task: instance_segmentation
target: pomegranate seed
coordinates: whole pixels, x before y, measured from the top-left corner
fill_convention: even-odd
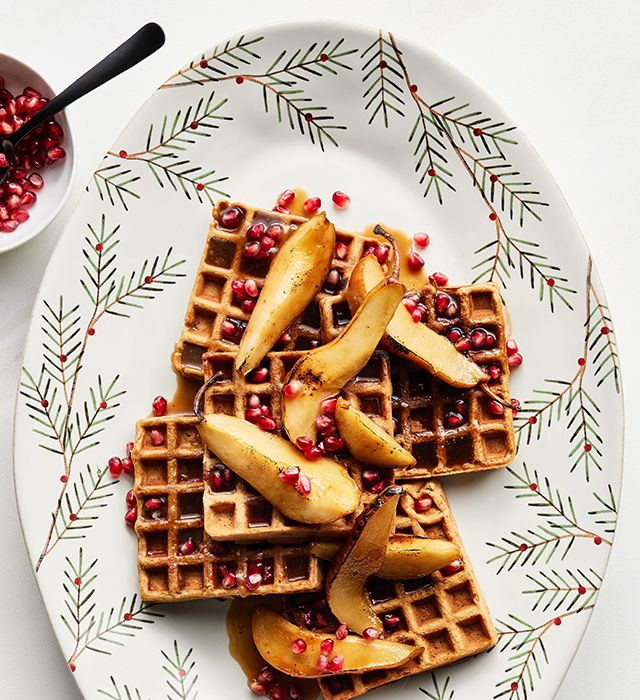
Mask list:
[[[487,366],[486,370],[488,375],[492,381],[497,381],[501,376],[501,369],[499,365],[492,364],[492,365]]]
[[[441,574],[445,576],[453,575],[459,572],[463,569],[463,565],[461,560],[457,559],[452,562],[441,569],[440,570]]]
[[[222,212],[220,216],[220,220],[224,228],[235,230],[239,228],[245,216],[245,212],[239,207],[229,207]]]
[[[4,153],[0,153],[0,168],[8,168],[9,166],[9,161]]]
[[[261,250],[260,243],[256,241],[245,244],[243,249],[244,257],[251,259],[256,257],[260,254]]]
[[[275,241],[284,233],[284,228],[282,224],[278,223],[270,224],[266,230],[266,235]]]
[[[306,436],[302,436],[296,439],[296,444],[299,449],[304,451],[312,447],[313,443],[311,438]]]
[[[409,312],[409,313],[413,313],[416,309],[418,305],[419,301],[419,295],[408,295],[402,298],[402,302],[405,307]]]
[[[512,417],[516,417],[521,408],[521,405],[518,399],[512,398],[510,401],[512,413]],[[529,418],[529,422],[535,424],[537,421],[537,417],[533,416]]]
[[[284,394],[288,398],[294,398],[298,396],[302,392],[303,386],[301,382],[297,380],[293,380],[293,381],[285,385],[283,389]]]
[[[457,427],[463,423],[464,419],[460,413],[456,412],[448,412],[445,416],[445,420],[449,428],[450,427]]]
[[[343,192],[339,191],[335,191],[332,196],[332,200],[336,208],[342,210],[346,209],[350,205],[351,201],[349,196]]]
[[[259,289],[257,283],[254,279],[250,278],[244,282],[244,290],[250,297],[255,298],[259,295]]]
[[[263,383],[269,380],[270,373],[268,367],[259,367],[252,371],[248,376],[248,380],[253,383]]]
[[[279,196],[277,200],[277,205],[283,207],[288,207],[294,200],[296,195],[294,191],[290,189],[285,189]]]
[[[257,678],[258,682],[269,684],[275,682],[275,677],[272,669],[268,665],[261,670],[261,671]]]
[[[122,461],[123,471],[128,475],[133,476],[134,472],[134,466],[132,461],[130,457],[126,457],[121,460]]]
[[[16,230],[19,224],[17,220],[8,220],[0,222],[0,231],[6,233],[10,233]]]
[[[121,474],[123,470],[122,463],[121,459],[117,457],[113,457],[109,459],[108,464],[109,471],[112,478],[118,478]]]
[[[125,515],[125,523],[130,527],[134,527],[137,517],[137,507],[134,506],[127,511]]]
[[[511,356],[518,352],[518,345],[515,339],[511,338],[510,339],[506,341],[506,351],[508,356]]]
[[[523,361],[523,357],[520,353],[516,352],[516,353],[508,357],[508,362],[509,366],[513,368],[517,367],[521,365]]]
[[[464,337],[464,332],[459,328],[455,327],[450,329],[447,335],[448,339],[454,344]]]
[[[153,400],[152,405],[153,411],[156,416],[162,416],[166,414],[167,408],[167,400],[163,396],[159,395]]]
[[[442,292],[438,292],[435,297],[435,307],[438,314],[443,314],[446,310],[452,301],[450,296]]]
[[[20,196],[16,194],[12,194],[7,197],[6,201],[6,205],[9,211],[14,211],[20,207]]]
[[[334,640],[327,638],[322,641],[320,647],[323,654],[329,655],[333,652],[334,646]]]
[[[418,304],[416,308],[412,313],[412,320],[417,323],[421,322],[425,317],[427,313],[427,307],[422,304]]]
[[[323,454],[322,450],[318,446],[313,446],[308,449],[303,451],[304,457],[310,461],[315,461],[321,458]]]
[[[22,207],[29,207],[33,205],[37,200],[37,196],[34,192],[26,191],[21,198],[20,203]]]
[[[63,148],[57,147],[53,147],[48,150],[46,154],[47,159],[52,162],[59,160],[64,159],[66,154]]]
[[[309,477],[303,474],[301,474],[298,481],[297,485],[297,489],[303,496],[307,496],[311,491],[311,483]]]
[[[321,402],[321,410],[326,414],[334,414],[336,409],[337,397],[333,397],[325,399]]]
[[[330,415],[325,414],[321,414],[316,420],[316,427],[319,432],[323,433],[330,428],[334,427],[335,423],[334,418]]]
[[[340,260],[344,260],[347,258],[349,249],[347,245],[341,241],[336,244],[335,257]]]
[[[255,241],[259,240],[266,232],[266,225],[261,222],[252,225],[247,231],[247,239]]]
[[[318,670],[324,673],[329,672],[329,659],[327,655],[321,654],[318,660],[316,665]]]
[[[185,556],[192,554],[196,551],[196,546],[192,538],[188,538],[188,539],[181,543],[179,547],[179,554]]]
[[[252,313],[255,307],[256,303],[253,299],[248,299],[241,302],[241,309],[244,313],[248,314]]]
[[[416,245],[421,248],[425,248],[429,246],[430,240],[429,235],[423,232],[419,232],[413,235],[413,239]]]
[[[231,572],[227,572],[224,576],[221,582],[222,587],[227,590],[235,588],[237,585],[237,579],[235,573]]]
[[[148,497],[144,503],[145,509],[149,512],[155,512],[159,511],[162,507],[162,502],[160,498],[152,497]]]
[[[267,416],[263,416],[259,419],[258,424],[262,430],[270,432],[276,429],[277,425],[276,426],[276,421],[272,418]]]
[[[319,197],[311,197],[306,200],[303,204],[303,208],[304,212],[308,215],[312,215],[316,213],[320,209],[321,205],[321,201]]]
[[[345,640],[348,635],[348,628],[346,624],[341,624],[337,629],[335,633],[336,639],[341,640]]]
[[[307,647],[306,643],[303,639],[299,638],[295,639],[291,645],[291,649],[294,654],[300,654],[306,651]]]
[[[381,474],[379,470],[364,470],[361,474],[362,482],[367,486],[371,486],[379,482],[381,478]]]
[[[165,436],[161,431],[154,429],[149,432],[149,438],[152,445],[156,446],[160,446],[164,445],[165,440]]]
[[[275,240],[269,236],[267,234],[261,238],[259,244],[262,251],[269,251],[275,244]]]
[[[476,329],[471,333],[470,340],[471,344],[473,348],[478,349],[485,347],[487,338],[487,332],[483,329]]]
[[[495,400],[492,400],[487,403],[487,410],[490,415],[494,416],[499,417],[504,415],[505,409],[503,405],[499,402]]]
[[[253,573],[246,577],[244,585],[246,589],[250,591],[257,590],[263,582],[263,578],[262,574],[258,573]]]
[[[411,252],[408,257],[408,267],[411,272],[417,272],[422,269],[424,265],[424,261],[420,254],[416,252]]]
[[[16,182],[8,181],[4,186],[5,193],[9,195],[16,195],[21,196],[23,193],[23,188]]]
[[[433,504],[433,500],[430,496],[422,496],[414,501],[414,508],[417,513],[423,513],[428,511],[432,508]]]
[[[125,451],[128,458],[131,458],[131,454],[134,447],[134,443],[130,441],[131,442],[127,442]]]
[[[363,638],[367,641],[373,641],[379,637],[378,631],[374,628],[366,628],[362,633]]]
[[[471,343],[469,339],[465,337],[463,337],[454,344],[454,347],[460,352],[465,352],[471,349]]]
[[[298,481],[300,473],[300,468],[297,466],[292,466],[282,469],[279,473],[279,478],[285,483],[289,485],[296,485]]]
[[[339,271],[333,268],[328,274],[325,280],[324,287],[325,291],[330,292],[337,290],[340,284],[341,280],[341,275]]]
[[[339,673],[342,669],[344,665],[344,655],[336,655],[329,661],[329,671],[333,673]]]
[[[380,265],[384,265],[388,261],[390,250],[389,246],[383,245],[379,245],[375,250],[374,254]]]
[[[401,618],[397,615],[389,613],[384,615],[383,616],[383,625],[386,631],[391,632],[397,629],[401,622]]]
[[[497,341],[497,339],[494,333],[488,332],[486,334],[485,346],[488,348],[492,348],[496,347]]]
[[[129,508],[135,507],[137,504],[137,500],[133,489],[130,489],[127,493],[125,499],[126,503]]]

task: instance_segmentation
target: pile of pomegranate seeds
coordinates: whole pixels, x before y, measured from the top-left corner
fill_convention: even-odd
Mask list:
[[[437,292],[435,299],[435,307],[437,315],[441,317],[451,318],[455,317],[458,312],[458,303],[450,295],[443,292]]]
[[[250,422],[258,426],[263,430],[270,432],[274,431],[277,427],[269,406],[263,403],[257,394],[251,394],[247,400],[247,407],[245,411],[245,419]]]
[[[211,480],[211,487],[214,492],[231,491],[235,488],[235,474],[227,467],[225,465],[219,464],[216,470],[214,470]]]
[[[409,312],[414,322],[419,323],[425,321],[427,316],[427,307],[421,302],[421,298],[417,292],[411,292],[403,298],[402,303]]]
[[[247,241],[244,246],[243,251],[243,255],[246,259],[260,261],[273,256],[277,251],[276,243],[283,234],[285,230],[284,226],[278,222],[267,224],[263,222],[258,222],[249,227],[246,234]]]
[[[18,144],[15,156],[6,180],[0,187],[0,232],[11,233],[21,224],[30,219],[28,210],[37,200],[36,191],[41,190],[44,185],[43,177],[36,171],[65,158],[65,151],[60,146],[64,133],[57,121],[52,118],[36,128]],[[11,135],[32,118],[49,100],[32,87],[25,87],[20,95],[14,96],[5,86],[5,79],[0,75],[0,137]],[[9,163],[5,155],[0,152],[0,170],[8,167]]]
[[[246,323],[237,319],[228,317],[221,323],[221,333],[223,338],[234,343],[238,343],[242,336],[246,327]]]
[[[362,484],[366,490],[372,493],[381,493],[391,482],[389,470],[371,469],[365,469],[361,473]]]
[[[248,684],[251,691],[256,695],[266,697],[272,700],[302,700],[304,694],[300,688],[292,678],[275,670],[270,666],[265,666],[259,673],[255,679],[251,680]]]
[[[245,280],[238,278],[232,281],[231,285],[234,303],[240,307],[244,313],[251,314],[255,307],[260,291],[256,281],[251,278]]]
[[[506,342],[506,348],[508,359],[508,363],[511,369],[518,367],[522,364],[523,360],[523,356],[519,351],[518,345],[515,339],[511,338]]]

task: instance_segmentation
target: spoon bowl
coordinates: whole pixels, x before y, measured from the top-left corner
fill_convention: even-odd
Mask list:
[[[60,212],[66,202],[71,191],[75,170],[73,135],[66,114],[62,112],[55,117],[65,133],[62,145],[66,153],[66,158],[47,167],[42,173],[45,180],[45,187],[37,192],[38,200],[29,210],[30,218],[22,224],[12,233],[0,233],[0,254],[16,248],[30,240],[42,232]],[[11,56],[0,53],[0,74],[5,78],[6,86],[12,93],[21,92],[24,87],[31,86],[47,97],[52,98],[56,93],[41,74],[21,61]]]

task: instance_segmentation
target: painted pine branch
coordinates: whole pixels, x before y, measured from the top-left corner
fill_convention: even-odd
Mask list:
[[[591,604],[600,589],[602,578],[596,571],[590,568],[587,574],[579,569],[575,572],[569,569],[561,572],[554,570],[548,572],[540,571],[537,577],[527,573],[527,577],[536,587],[522,592],[536,597],[532,607],[533,612],[542,605],[542,610],[546,612],[551,609],[555,612],[560,610],[567,611],[583,608]]]
[[[201,97],[196,104],[181,108],[170,118],[165,114],[159,127],[155,123],[150,124],[147,135],[145,150],[137,153],[129,153],[121,152],[120,156],[129,159],[138,159],[148,154],[163,151],[184,151],[200,139],[211,137],[211,131],[220,128],[220,122],[229,121],[234,118],[219,113],[220,109],[227,103],[227,97],[214,102],[215,91],[211,91],[209,98]]]
[[[541,222],[540,208],[548,207],[548,203],[542,200],[540,191],[534,188],[531,182],[523,178],[518,170],[508,163],[503,155],[475,156],[460,148],[460,152],[467,161],[477,184],[488,200],[492,204],[508,215],[510,220],[517,220],[521,228],[527,215],[529,215]]]
[[[121,240],[116,237],[120,229],[119,224],[109,230],[106,223],[106,217],[103,213],[100,220],[100,224],[97,228],[87,223],[88,232],[85,236],[85,245],[83,245],[82,252],[84,260],[83,269],[86,277],[80,279],[80,283],[94,308],[93,313],[94,317],[104,300],[105,295],[117,271],[116,260],[117,262],[116,250]]]
[[[166,663],[163,664],[163,669],[167,675],[166,683],[170,691],[167,697],[171,700],[194,700],[198,696],[197,683],[199,678],[195,668],[195,662],[192,658],[193,650],[191,647],[183,656],[180,652],[177,641],[174,640],[173,653],[171,656],[164,651],[160,651]]]
[[[502,145],[514,145],[518,143],[511,134],[517,128],[487,116],[480,110],[473,107],[467,102],[458,104],[454,95],[431,104],[430,109],[434,122],[439,128],[448,132],[451,139],[463,144],[470,144],[476,153],[496,154],[502,157]]]
[[[541,398],[527,399],[515,420],[518,446],[524,434],[527,445],[533,439],[540,439],[544,427],[550,428],[555,422],[560,421],[566,413],[565,408],[567,395],[575,382],[579,380],[583,371],[581,367],[571,381],[559,380],[545,380],[548,389],[534,389],[533,394]]]
[[[85,564],[83,548],[80,546],[76,562],[72,561],[69,557],[65,557],[66,564],[63,583],[64,598],[63,599],[66,612],[60,615],[62,621],[75,643],[73,654],[77,650],[82,634],[83,626],[95,607],[93,599],[95,592],[93,584],[97,576],[93,571],[97,562],[96,558],[90,564]]]
[[[126,684],[121,687],[117,684],[113,676],[110,676],[110,686],[107,690],[102,689],[98,689],[98,693],[112,700],[144,700],[141,692],[137,687],[130,689]]]
[[[86,187],[87,193],[94,186],[101,200],[108,203],[112,206],[121,205],[125,211],[129,210],[130,199],[140,199],[140,195],[136,191],[134,186],[142,177],[133,173],[132,169],[120,163],[113,163],[102,166],[95,171],[89,183]],[[109,158],[108,154],[105,159]]]
[[[243,35],[233,41],[228,41],[215,47],[209,52],[189,63],[186,67],[169,77],[161,87],[166,88],[185,86],[192,84],[203,84],[212,80],[218,80],[234,72],[243,71],[255,61],[262,57],[257,52],[259,42],[263,40],[262,36],[250,38]]]
[[[174,271],[185,262],[184,260],[172,261],[173,248],[169,248],[162,261],[158,255],[151,261],[146,259],[138,271],[133,271],[128,275],[123,275],[118,281],[112,280],[108,290],[101,300],[102,308],[100,314],[105,313],[126,318],[130,317],[130,309],[141,309],[146,301],[153,299],[165,286],[175,284],[176,280],[186,275]]]
[[[264,73],[254,76],[266,78],[273,84],[291,86],[300,81],[307,82],[313,77],[322,77],[328,74],[337,75],[339,70],[353,70],[352,66],[345,62],[345,58],[357,52],[356,48],[349,49],[344,47],[344,38],[340,38],[334,42],[326,41],[322,43],[315,42],[305,49],[299,48],[292,50],[283,49],[276,57]]]
[[[65,457],[66,445],[64,440],[66,408],[60,398],[61,393],[43,364],[37,377],[33,376],[27,368],[23,368],[23,379],[20,383],[19,394],[24,397],[30,419],[35,423],[34,432],[49,441],[45,443],[39,443],[39,447]]]
[[[42,323],[41,329],[45,337],[42,344],[46,372],[60,385],[67,401],[67,384],[74,368],[78,363],[82,342],[80,337],[81,329],[80,325],[81,317],[78,303],[69,309],[65,308],[64,299],[61,295],[55,305],[44,299],[45,312],[41,314]]]
[[[620,368],[617,347],[612,327],[612,322],[608,307],[600,302],[596,295],[595,303],[587,320],[587,340],[589,352],[594,353],[591,361],[594,368],[594,375],[597,379],[597,386],[599,387],[611,378],[618,394],[621,390],[620,379]],[[592,286],[589,292],[595,296],[595,292]]]
[[[603,455],[601,448],[603,440],[599,433],[599,424],[598,415],[601,411],[584,386],[581,378],[577,386],[571,387],[565,409],[568,420],[567,429],[571,432],[569,436],[570,447],[569,458],[573,460],[571,473],[579,466],[583,467],[587,483],[590,478],[590,471],[593,466],[602,471],[601,459]]]
[[[486,244],[474,251],[474,255],[485,256],[480,261],[473,265],[472,269],[477,271],[472,283],[498,280],[505,289],[513,271],[516,271],[520,278],[527,281],[532,290],[536,290],[540,302],[547,298],[552,312],[554,311],[556,300],[560,300],[567,308],[574,310],[569,297],[577,292],[568,285],[568,279],[558,274],[560,270],[559,266],[551,263],[546,255],[540,252],[540,243],[508,236],[498,218],[496,222],[497,236]]]
[[[500,639],[500,652],[509,654],[503,678],[496,683],[496,693],[493,698],[507,697],[517,700],[527,700],[529,693],[533,692],[537,681],[542,678],[542,669],[550,662],[544,643],[544,636],[555,628],[562,625],[566,619],[582,612],[594,608],[592,604],[554,616],[537,625],[526,621],[512,614],[508,615],[508,620],[497,620],[497,626]]]
[[[275,110],[279,123],[287,122],[293,131],[298,131],[309,138],[312,144],[317,145],[324,151],[326,140],[337,148],[338,144],[333,134],[334,130],[343,130],[347,127],[335,123],[332,115],[328,114],[325,106],[315,104],[312,98],[307,96],[302,88],[291,88],[274,85],[255,79],[250,80],[262,84],[263,102],[265,113]]]
[[[79,473],[77,478],[70,488],[71,494],[68,489],[63,496],[60,508],[55,515],[54,528],[56,539],[51,541],[50,550],[54,547],[59,540],[66,539],[82,539],[86,537],[86,530],[90,529],[99,516],[98,511],[108,505],[108,499],[113,496],[113,488],[118,481],[108,479],[109,471],[107,466],[101,470],[96,470],[87,464],[84,471]]]
[[[595,519],[595,524],[605,526],[604,531],[608,534],[612,534],[615,530],[618,512],[616,500],[610,483],[607,488],[607,496],[603,497],[594,492],[593,495],[597,503],[596,508],[588,513],[592,517]]]
[[[389,127],[389,118],[393,113],[402,117],[406,116],[402,108],[405,106],[402,67],[392,45],[380,30],[377,38],[361,53],[363,75],[362,80],[365,91],[363,95],[365,102],[365,111],[369,113],[369,124],[373,123],[378,117],[382,118],[385,128]]]
[[[432,700],[452,700],[454,696],[454,690],[450,688],[450,676],[447,676],[442,686],[439,685],[436,673],[432,671],[431,674],[431,682],[432,686],[430,690],[421,687],[419,688],[422,693]]]

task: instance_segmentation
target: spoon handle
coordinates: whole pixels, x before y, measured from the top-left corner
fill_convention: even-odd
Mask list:
[[[134,34],[97,64],[80,77],[61,93],[52,99],[14,134],[12,139],[15,144],[25,136],[33,129],[80,98],[137,64],[160,48],[165,43],[165,36],[161,27],[155,23],[148,23],[142,27]]]

